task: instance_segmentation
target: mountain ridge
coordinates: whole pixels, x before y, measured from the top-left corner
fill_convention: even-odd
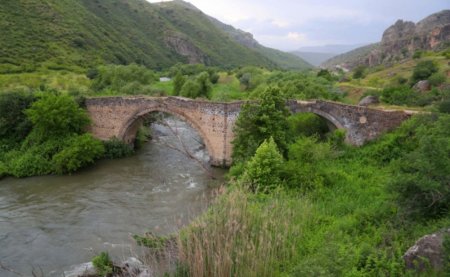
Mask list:
[[[364,65],[370,67],[382,64],[391,64],[412,57],[416,51],[434,51],[441,50],[450,45],[450,10],[444,10],[434,13],[428,16],[416,23],[409,21],[398,20],[383,32],[382,38],[380,42],[376,44],[371,44],[357,49],[358,51],[348,52],[324,62],[321,66],[328,67],[341,66],[350,69],[360,65]]]
[[[209,17],[189,3],[182,1],[166,2],[153,4],[143,0],[22,0],[20,1],[8,1],[0,6],[0,48],[0,72],[32,71],[38,68],[69,68],[74,66],[84,68],[108,63],[119,64],[138,63],[153,69],[167,68],[177,63],[203,63],[207,65],[229,68],[248,65],[261,66],[271,68],[283,68],[283,61],[273,56],[271,50],[262,49],[270,53],[246,47],[236,41],[210,21]],[[291,66],[297,69],[306,69],[312,67],[298,58]]]

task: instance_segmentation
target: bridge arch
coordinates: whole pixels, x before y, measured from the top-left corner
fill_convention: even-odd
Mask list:
[[[322,110],[309,107],[305,108],[298,108],[292,111],[293,114],[302,113],[311,113],[319,116],[325,119],[329,122],[333,124],[336,128],[337,129],[342,129],[348,131],[346,127],[335,117],[329,113],[322,111]]]
[[[124,121],[124,123],[120,129],[118,139],[119,139],[127,143],[132,143],[135,138],[142,119],[147,115],[156,112],[161,112],[169,114],[174,116],[182,120],[190,125],[199,135],[202,139],[208,153],[210,160],[212,159],[213,150],[212,144],[209,139],[207,135],[203,129],[194,119],[182,112],[173,110],[169,108],[157,106],[155,107],[145,108],[137,111],[131,116]]]

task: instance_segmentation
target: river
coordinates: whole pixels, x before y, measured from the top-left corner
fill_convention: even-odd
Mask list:
[[[147,143],[132,157],[116,160],[104,160],[71,176],[49,176],[21,179],[7,178],[0,181],[0,263],[29,277],[33,268],[47,276],[59,276],[72,265],[90,261],[92,257],[102,251],[107,251],[115,258],[119,260],[136,254],[137,248],[131,236],[149,231],[158,234],[168,234],[176,231],[184,224],[205,209],[213,187],[217,185],[217,181],[212,181],[199,165],[185,155],[164,145],[168,143],[174,146],[179,146],[177,137],[171,134],[171,129],[176,130],[187,146],[199,159],[205,159],[207,154],[199,142],[201,138],[185,123],[170,117],[170,129],[159,124],[151,125],[159,139]],[[224,170],[212,169],[213,174],[219,177],[223,176]],[[0,270],[0,276],[17,276],[17,275]]]

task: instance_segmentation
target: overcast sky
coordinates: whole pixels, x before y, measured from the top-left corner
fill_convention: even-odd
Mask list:
[[[450,9],[450,0],[188,0],[194,5],[207,14],[233,26],[252,33],[259,42],[263,45],[284,50],[295,50],[301,47],[332,44],[363,44],[380,41],[383,31],[398,19],[402,19],[416,22],[431,14],[444,9]],[[160,2],[160,0],[147,0],[151,2]]]

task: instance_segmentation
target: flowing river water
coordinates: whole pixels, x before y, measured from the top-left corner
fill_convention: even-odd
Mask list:
[[[213,187],[217,185],[197,163],[178,151],[166,146],[168,144],[180,147],[177,137],[172,134],[175,129],[191,152],[199,159],[206,160],[207,154],[201,144],[197,133],[184,122],[171,118],[167,120],[172,127],[168,128],[160,124],[152,124],[154,132],[159,139],[145,144],[134,156],[122,159],[100,161],[95,165],[70,176],[49,176],[21,179],[7,178],[0,181],[0,263],[27,276],[31,275],[32,269],[43,272],[47,276],[62,276],[63,272],[72,265],[90,261],[92,257],[102,251],[108,251],[115,259],[122,259],[134,255],[137,248],[131,236],[149,231],[158,234],[167,234],[177,231],[180,227],[205,209]],[[219,178],[223,176],[224,170],[212,169],[213,174]],[[0,268],[0,276],[18,276]]]

